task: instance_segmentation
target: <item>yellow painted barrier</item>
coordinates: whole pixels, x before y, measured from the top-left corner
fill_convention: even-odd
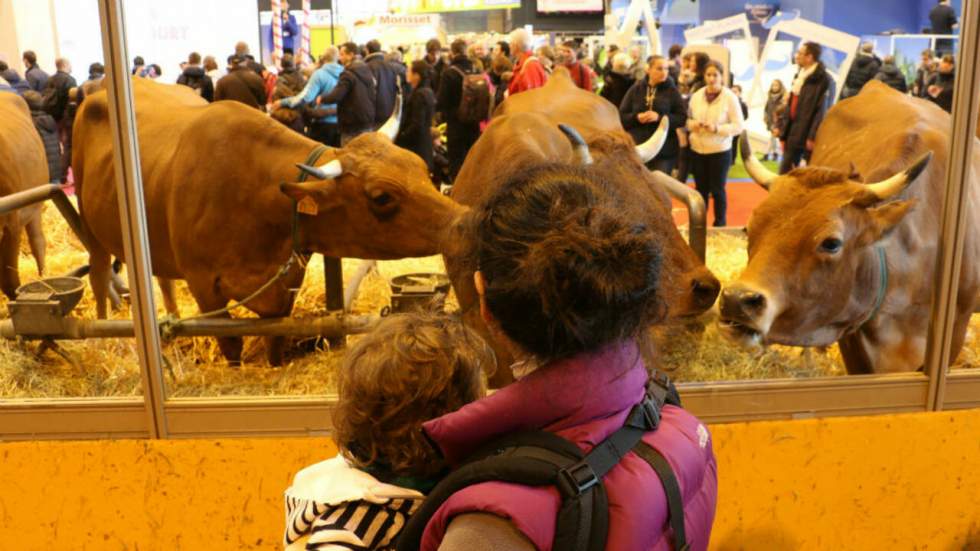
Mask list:
[[[980,549],[980,410],[957,412],[720,425],[712,427],[720,477],[719,502],[711,548],[719,550],[827,550]],[[59,442],[17,442],[0,444],[0,549],[106,549],[173,550],[272,549],[279,547],[283,520],[282,493],[297,469],[337,453],[333,443],[325,438]]]

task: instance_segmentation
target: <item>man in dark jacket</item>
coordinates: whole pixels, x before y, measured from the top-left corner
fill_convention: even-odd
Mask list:
[[[370,40],[366,45],[367,55],[364,60],[373,73],[377,88],[377,95],[375,115],[375,125],[378,129],[388,120],[394,109],[395,100],[399,91],[399,83],[397,75],[385,58],[385,54],[381,49],[381,43],[377,40]]]
[[[883,64],[874,78],[884,83],[900,92],[904,93],[908,93],[908,86],[905,76],[895,64],[895,56],[885,56]]]
[[[808,158],[813,149],[815,136],[827,109],[828,92],[830,87],[830,78],[820,60],[822,48],[819,44],[812,42],[805,42],[799,48],[796,54],[796,62],[799,68],[790,90],[787,113],[782,119],[778,137],[784,142],[784,154],[779,173],[784,174],[799,164],[801,159]]]
[[[25,74],[25,79],[28,83],[31,89],[42,93],[46,86],[49,75],[38,67],[35,52],[28,50],[23,53],[23,62],[26,69]]]
[[[880,61],[874,56],[872,43],[866,42],[861,45],[860,49],[849,70],[841,94],[842,99],[854,96],[860,91],[862,87],[876,75],[881,65]]]
[[[942,58],[939,64],[937,72],[933,75],[928,83],[926,91],[926,99],[932,101],[949,113],[951,113],[953,95],[955,83],[955,60],[951,54],[946,54]]]
[[[426,55],[423,57],[433,70],[431,83],[434,90],[438,91],[441,83],[440,80],[443,73],[447,66],[442,54],[442,49],[440,41],[434,37],[426,43]]]
[[[264,111],[267,100],[264,80],[250,68],[249,59],[242,56],[230,56],[228,60],[230,69],[228,74],[220,79],[215,87],[214,97],[215,101],[222,100],[230,100],[237,101],[254,108]]]
[[[637,144],[643,143],[651,137],[664,117],[668,118],[670,129],[663,147],[655,158],[647,163],[648,169],[661,171],[669,175],[676,165],[679,148],[679,144],[676,129],[684,127],[687,117],[686,105],[674,83],[669,77],[669,63],[663,56],[651,56],[647,65],[646,78],[640,79],[629,89],[621,103],[619,111],[623,126]]]
[[[177,84],[188,86],[210,103],[214,100],[214,84],[201,65],[201,58],[200,54],[196,52],[192,52],[188,57],[188,61],[184,68],[182,73],[177,80]]]
[[[19,74],[8,66],[6,62],[0,60],[0,78],[5,79],[10,86],[12,91],[23,97],[23,93],[31,89],[27,81],[21,78]]]
[[[280,62],[281,70],[279,73],[277,81],[277,87],[284,86],[290,90],[289,97],[302,91],[305,86],[305,80],[300,72],[296,68],[293,54],[283,54],[282,60]]]
[[[949,0],[938,0],[936,5],[930,11],[929,16],[932,34],[947,35],[954,34],[954,29],[958,28],[958,20],[955,11],[950,4]],[[937,55],[941,55],[952,52],[952,40],[948,39],[936,39],[936,45]]]
[[[458,119],[458,110],[463,94],[463,87],[465,76],[473,73],[473,66],[466,54],[467,43],[461,39],[457,39],[452,43],[450,48],[452,57],[451,64],[443,73],[437,95],[437,111],[441,113],[443,119],[446,123],[448,156],[450,164],[450,174],[453,179],[458,173],[468,152],[479,136],[480,130],[478,122],[463,122]]]
[[[56,183],[61,182],[61,155],[57,125],[53,118],[43,110],[42,97],[37,91],[29,90],[22,95],[30,109],[32,121],[43,143],[49,171],[49,182]]]
[[[374,75],[369,66],[357,58],[357,44],[349,41],[340,47],[340,60],[345,68],[336,85],[329,94],[318,96],[317,104],[338,104],[338,118],[342,146],[346,145],[350,140],[361,134],[375,130],[377,85]]]
[[[920,64],[917,66],[915,79],[912,92],[914,96],[923,98],[927,97],[926,90],[929,82],[935,73],[938,65],[933,50],[926,49],[921,52]]]
[[[48,79],[42,97],[45,111],[53,117],[58,126],[58,135],[63,151],[63,156],[61,164],[65,169],[61,176],[64,181],[71,158],[71,140],[72,120],[64,115],[68,106],[70,90],[78,86],[71,74],[71,64],[67,58],[57,58],[56,63],[57,72]]]

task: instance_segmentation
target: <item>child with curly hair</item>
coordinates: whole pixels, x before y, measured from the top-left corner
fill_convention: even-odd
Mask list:
[[[495,368],[494,354],[482,338],[451,315],[419,312],[388,317],[349,351],[339,372],[338,404],[333,414],[334,436],[341,453],[334,458],[309,466],[296,474],[292,486],[285,491],[286,511],[285,543],[287,550],[312,549],[392,549],[402,527],[446,470],[446,464],[423,436],[421,423],[453,411],[484,396],[486,372]]]

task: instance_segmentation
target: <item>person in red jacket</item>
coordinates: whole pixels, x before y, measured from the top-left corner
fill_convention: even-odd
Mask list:
[[[593,90],[592,71],[578,57],[578,44],[574,41],[570,40],[563,43],[558,49],[559,60],[568,70],[574,83],[580,88],[589,91]]]
[[[541,62],[532,54],[530,46],[530,37],[527,31],[521,27],[511,32],[509,37],[510,47],[516,59],[514,71],[508,90],[509,95],[511,95],[543,86],[547,81],[547,74]]]

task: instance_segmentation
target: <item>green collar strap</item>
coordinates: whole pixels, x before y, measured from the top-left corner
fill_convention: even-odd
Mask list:
[[[293,203],[291,229],[292,249],[294,253],[303,256],[309,256],[308,252],[299,250],[299,222],[298,203],[294,198]],[[309,166],[315,166],[320,157],[329,148],[321,144],[312,150],[304,163]],[[304,182],[308,179],[309,174],[300,169],[297,181]]]

